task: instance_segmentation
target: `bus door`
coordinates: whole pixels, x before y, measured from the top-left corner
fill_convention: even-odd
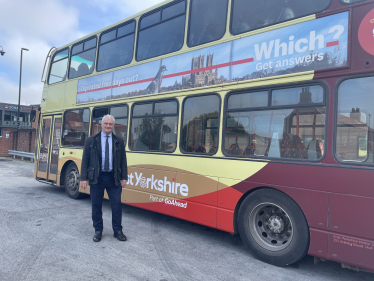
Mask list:
[[[37,176],[39,178],[51,180],[56,182],[57,176],[58,153],[59,151],[59,141],[61,133],[61,115],[57,116],[50,116],[42,118],[42,126],[40,135],[39,158]]]
[[[59,153],[60,145],[61,131],[62,119],[61,115],[57,116],[54,116],[53,123],[53,132],[50,143],[49,158],[49,163],[48,180],[55,181],[56,183],[57,179],[58,165]]]

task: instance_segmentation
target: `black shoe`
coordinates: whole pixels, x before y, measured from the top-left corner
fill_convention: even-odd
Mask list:
[[[100,231],[95,231],[95,236],[94,234],[93,240],[94,242],[98,242],[101,241],[102,236],[102,232]]]
[[[125,235],[124,235],[122,231],[118,231],[114,233],[114,237],[118,239],[120,241],[126,241],[127,239]]]

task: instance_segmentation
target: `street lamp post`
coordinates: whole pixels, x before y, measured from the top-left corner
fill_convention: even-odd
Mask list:
[[[30,51],[29,50],[25,48],[21,48],[20,66],[20,70],[19,87],[19,94],[18,105],[17,122],[17,139],[18,137],[18,131],[20,127],[20,123],[19,119],[20,117],[20,105],[21,91],[21,87],[22,71],[22,58],[23,50],[28,51]]]

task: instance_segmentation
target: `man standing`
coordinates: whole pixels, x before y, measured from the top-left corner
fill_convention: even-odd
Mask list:
[[[88,138],[85,144],[82,161],[80,183],[82,188],[86,190],[88,181],[90,185],[90,190],[92,205],[92,217],[95,234],[93,238],[93,242],[99,242],[102,237],[103,224],[102,213],[102,204],[105,188],[108,194],[112,211],[112,226],[114,233],[114,237],[121,241],[128,240],[122,231],[122,214],[121,197],[122,189],[127,183],[127,165],[125,148],[123,140],[112,133],[114,128],[115,120],[113,116],[109,115],[105,115],[102,120],[102,132]]]

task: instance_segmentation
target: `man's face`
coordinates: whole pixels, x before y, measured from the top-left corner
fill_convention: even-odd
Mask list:
[[[112,119],[107,117],[105,117],[102,121],[101,128],[102,126],[102,130],[104,134],[108,135],[112,133],[114,127],[114,123]]]

